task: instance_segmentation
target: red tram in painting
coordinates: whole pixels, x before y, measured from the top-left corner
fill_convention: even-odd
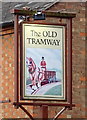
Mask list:
[[[56,78],[56,71],[44,71],[44,79],[41,83],[41,85],[48,84],[46,83],[56,82],[57,81]]]

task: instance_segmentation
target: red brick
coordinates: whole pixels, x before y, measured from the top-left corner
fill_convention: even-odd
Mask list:
[[[83,77],[81,77],[80,80],[83,81],[87,81],[87,78]]]
[[[81,32],[80,35],[81,36],[87,36],[87,33],[85,33]]]

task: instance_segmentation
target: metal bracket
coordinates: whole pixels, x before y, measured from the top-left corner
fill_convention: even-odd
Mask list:
[[[0,100],[0,103],[10,103],[11,102],[10,99],[8,100]]]
[[[48,120],[48,106],[56,106],[54,105],[58,106],[58,105],[54,104],[47,104],[43,103],[45,104],[41,103],[42,104],[38,103],[40,104],[36,103],[37,104],[29,103],[22,103],[20,102],[18,103],[15,102],[12,104],[18,108],[20,107],[29,117],[31,120],[35,120],[34,119],[30,113],[23,107],[23,105],[26,106],[24,105],[37,106],[41,106],[42,110],[42,120]],[[74,104],[70,105],[66,105],[64,108],[63,106],[65,106],[61,104],[61,105],[59,103],[59,108],[61,106],[63,107],[56,115],[53,119],[54,120],[55,120],[67,109],[72,108],[70,107],[75,107],[75,105]]]
[[[34,119],[30,113],[21,105],[19,107],[29,116],[31,120],[35,120]]]
[[[54,118],[53,120],[55,120],[68,108],[66,107],[65,107],[61,109]]]

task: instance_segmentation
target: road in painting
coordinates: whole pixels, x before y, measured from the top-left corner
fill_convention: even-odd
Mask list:
[[[26,52],[25,65],[26,63],[25,70],[26,72],[25,77],[26,81],[25,82],[25,93],[27,96],[32,95],[52,95],[56,96],[57,95],[61,96],[63,91],[63,68],[62,55],[62,51],[60,49],[56,49],[40,48],[28,48],[27,47]]]

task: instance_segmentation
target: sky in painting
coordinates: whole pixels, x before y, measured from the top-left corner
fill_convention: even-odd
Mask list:
[[[62,53],[60,49],[52,49],[44,48],[46,49],[42,48],[27,48],[26,51],[26,55],[27,57],[31,57],[34,61],[37,67],[40,67],[40,63],[43,56],[46,62],[47,66],[46,66],[48,71],[52,70],[55,71],[56,71],[58,78],[61,79],[62,75],[61,77],[62,73]]]

